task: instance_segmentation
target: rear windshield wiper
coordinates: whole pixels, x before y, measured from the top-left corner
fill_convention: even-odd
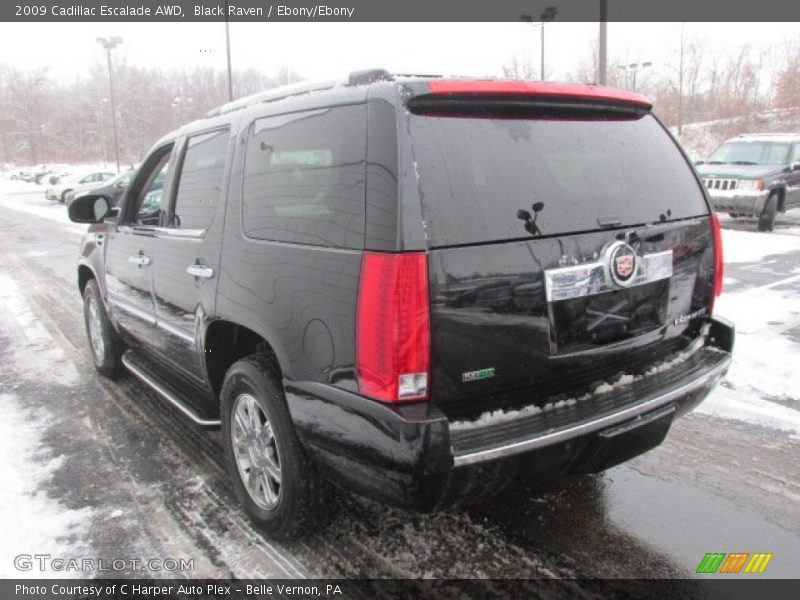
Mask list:
[[[738,160],[740,161],[732,161],[731,165],[732,164],[741,165],[755,165],[759,164],[756,162],[748,161],[744,161]]]
[[[706,165],[707,164],[726,164],[725,161],[707,161]]]

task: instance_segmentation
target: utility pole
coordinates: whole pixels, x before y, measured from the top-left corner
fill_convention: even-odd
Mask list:
[[[104,38],[98,36],[97,41],[103,48],[106,52],[107,63],[109,78],[110,101],[112,116],[112,125],[114,141],[116,167],[118,174],[120,171],[119,148],[117,126],[115,98],[113,80],[113,74],[111,56],[111,51],[122,43],[122,38],[118,37]]]
[[[607,85],[607,0],[600,0],[599,36],[599,46],[598,67],[597,80],[600,85]]]
[[[677,114],[678,126],[678,133],[680,136],[682,132],[683,116],[682,112],[683,110],[683,89],[684,67],[684,29],[685,23],[681,23],[680,43],[679,66],[678,115]]]
[[[229,101],[233,101],[232,73],[231,60],[230,38],[228,14],[228,0],[225,0],[225,26],[226,44],[227,66],[228,91]]]

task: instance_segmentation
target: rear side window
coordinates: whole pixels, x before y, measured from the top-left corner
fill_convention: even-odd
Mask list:
[[[180,170],[172,223],[176,228],[201,230],[207,228],[211,221],[221,193],[227,151],[230,134],[227,129],[189,137]]]
[[[514,119],[445,117],[410,115],[410,128],[430,246],[440,246],[489,242],[530,237],[532,231],[545,236],[592,230],[611,225],[624,226],[707,214],[705,199],[689,165],[659,123],[649,114],[643,116],[575,119],[540,118]],[[543,205],[532,228],[533,204]]]
[[[328,108],[260,119],[254,122],[248,134],[244,172],[242,222],[244,232],[249,238],[356,249],[363,248],[365,192],[365,163],[366,135],[365,106],[361,104]]]

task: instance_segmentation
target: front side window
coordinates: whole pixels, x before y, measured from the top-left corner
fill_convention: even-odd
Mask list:
[[[230,132],[226,129],[198,135],[189,138],[180,170],[172,223],[174,227],[185,229],[206,229],[211,221],[221,193]]]
[[[248,134],[244,172],[242,223],[244,232],[249,238],[355,249],[362,248],[364,234],[366,126],[365,108],[363,104],[328,108],[260,119],[254,122]]]
[[[147,170],[141,186],[138,190],[133,211],[133,223],[138,225],[159,226],[161,219],[162,204],[165,203],[163,189],[168,174],[171,151],[171,147],[161,151],[151,168]]]

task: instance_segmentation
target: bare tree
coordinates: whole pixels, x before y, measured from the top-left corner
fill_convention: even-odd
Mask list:
[[[45,71],[23,71],[0,64],[0,159],[3,163],[82,162],[110,159],[113,154],[113,138],[106,72],[100,63],[91,67],[85,76],[71,81],[49,79]],[[153,143],[166,132],[183,123],[203,117],[210,109],[228,102],[226,73],[206,68],[167,71],[130,65],[118,58],[114,65],[115,87],[118,92],[117,111],[121,161],[128,165],[136,163]],[[236,73],[237,91],[243,96],[279,85],[300,80],[300,75],[285,65],[278,70],[276,77],[270,77],[252,69]]]

